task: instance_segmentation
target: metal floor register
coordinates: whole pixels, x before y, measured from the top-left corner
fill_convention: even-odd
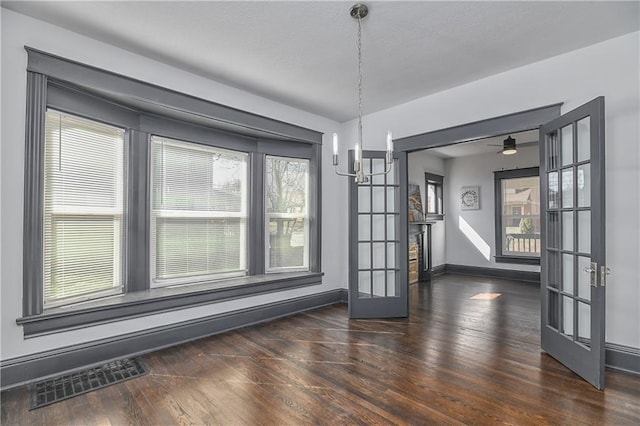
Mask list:
[[[40,381],[29,385],[30,397],[30,410],[42,407],[86,393],[147,374],[149,370],[142,360],[138,358],[131,358],[114,361],[101,366]]]

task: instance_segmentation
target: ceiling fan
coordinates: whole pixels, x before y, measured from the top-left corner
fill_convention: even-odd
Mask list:
[[[489,146],[501,146],[502,150],[498,151],[497,154],[510,155],[516,154],[517,152],[516,139],[515,139],[509,135],[503,142],[503,144],[501,145],[490,144]],[[532,142],[524,143],[517,146],[523,147],[536,145],[539,143],[537,142]]]

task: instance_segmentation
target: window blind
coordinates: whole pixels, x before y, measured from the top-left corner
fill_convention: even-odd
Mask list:
[[[267,156],[266,161],[265,197],[266,211],[266,270],[270,272],[286,270],[308,270],[309,246],[309,217],[308,213],[309,183],[309,160]]]
[[[152,200],[151,239],[152,285],[156,286],[195,281],[192,277],[200,277],[205,280],[246,274],[247,241],[248,154],[240,153],[152,135]]]
[[[45,132],[44,201],[44,305],[48,307],[104,295],[111,292],[121,292],[123,284],[123,261],[124,165],[125,133],[123,129],[65,114],[49,109],[46,114]]]

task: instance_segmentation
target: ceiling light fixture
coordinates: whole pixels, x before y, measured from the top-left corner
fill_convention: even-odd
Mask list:
[[[393,146],[392,135],[390,130],[387,135],[386,167],[384,172],[365,174],[362,165],[363,139],[362,134],[362,66],[361,32],[361,22],[368,14],[368,7],[364,4],[355,4],[350,8],[349,13],[352,18],[356,19],[358,23],[357,38],[358,72],[358,138],[355,147],[355,157],[353,165],[353,173],[343,173],[338,170],[338,135],[333,132],[333,163],[336,174],[343,176],[347,176],[354,177],[357,183],[365,183],[369,181],[369,177],[376,175],[383,175],[390,172],[393,162]]]
[[[508,138],[503,141],[503,147],[502,154],[507,155],[512,155],[517,153],[516,144],[516,140],[510,136]]]

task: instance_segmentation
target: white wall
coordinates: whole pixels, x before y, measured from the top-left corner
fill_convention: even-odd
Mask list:
[[[339,123],[223,85],[178,69],[1,8],[1,124],[1,229],[0,260],[1,346],[0,355],[3,360],[18,356],[177,322],[347,286],[347,181],[332,173],[330,133],[340,130]],[[331,194],[323,199],[322,260],[324,275],[322,285],[262,295],[155,315],[25,340],[21,329],[14,321],[22,315],[22,268],[23,176],[26,84],[26,58],[25,45],[91,65],[219,103],[324,132],[322,188],[324,194]]]
[[[443,176],[445,175],[445,168],[443,159],[429,154],[428,151],[419,151],[408,154],[408,182],[420,185],[420,191],[424,209],[426,209],[426,199],[425,172],[427,172]],[[445,229],[446,217],[443,221],[438,221],[431,226],[432,244],[431,248],[432,262],[432,267],[443,265],[445,264]],[[445,178],[444,185],[444,191],[446,191],[448,183]],[[444,206],[445,210],[448,207]]]
[[[639,143],[640,129],[639,68],[640,33],[636,32],[467,84],[363,117],[364,139],[370,143],[369,149],[384,149],[384,139],[387,129],[393,129],[395,139],[560,102],[564,102],[561,112],[567,112],[601,95],[605,96],[606,110],[606,181],[607,195],[606,244],[608,265],[612,270],[607,289],[606,339],[610,342],[640,348],[640,178],[640,160]],[[353,132],[354,122],[343,125],[343,132]]]
[[[445,182],[447,182],[445,200],[447,207],[446,238],[446,263],[451,264],[528,271],[540,271],[540,266],[499,263],[494,262],[495,250],[495,234],[494,171],[539,166],[539,153],[537,147],[518,148],[517,154],[508,156],[497,154],[488,154],[448,159],[444,161],[445,169]],[[460,210],[460,187],[465,186],[475,186],[479,186],[480,204],[480,210]],[[473,231],[464,226],[465,221]],[[479,240],[473,232],[477,233]]]

